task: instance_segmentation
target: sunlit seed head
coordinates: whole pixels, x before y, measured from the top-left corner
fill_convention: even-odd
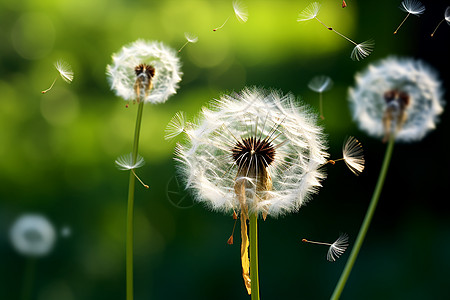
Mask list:
[[[169,140],[174,138],[183,132],[185,132],[186,126],[187,125],[186,120],[186,116],[184,112],[181,111],[176,113],[167,126],[165,130],[165,140]]]
[[[142,167],[145,163],[145,161],[142,156],[138,155],[137,154],[136,161],[133,160],[133,156],[132,153],[128,153],[130,154],[123,155],[117,158],[115,161],[116,166],[121,170],[131,170],[136,169]]]
[[[400,9],[410,14],[417,15],[423,14],[425,11],[425,7],[420,1],[416,0],[405,0],[401,2]]]
[[[314,2],[310,4],[309,4],[304,10],[299,13],[297,20],[297,22],[307,21],[313,19],[318,15],[320,8],[320,3],[318,2]]]
[[[184,33],[186,34],[184,34],[187,41],[187,42],[192,43],[197,43],[198,41],[198,36],[192,33],[186,32]]]
[[[55,230],[52,224],[44,216],[37,214],[24,214],[14,222],[10,230],[10,237],[13,247],[20,253],[27,256],[36,257],[46,256],[53,248],[56,238]]]
[[[239,22],[245,23],[248,19],[248,11],[244,4],[240,1],[239,0],[235,0],[234,2],[233,0],[233,9],[235,13],[235,15]]]
[[[312,90],[316,92],[321,93],[323,92],[331,89],[333,85],[333,80],[329,77],[324,75],[320,75],[312,78],[308,84],[308,87]]]
[[[350,56],[352,60],[357,61],[361,60],[370,55],[374,49],[375,44],[374,40],[368,40],[356,45],[353,49]]]
[[[364,170],[365,158],[364,160],[363,149],[361,143],[357,139],[353,137],[349,137],[345,142],[342,150],[344,161],[348,167],[354,174],[358,176]]]
[[[327,253],[327,260],[331,262],[333,262],[337,260],[345,251],[349,245],[348,241],[349,237],[346,233],[342,233],[338,238],[333,244],[331,244]]]
[[[436,71],[423,61],[406,58],[389,57],[368,66],[363,72],[356,74],[356,86],[349,89],[349,99],[354,119],[362,130],[375,137],[379,138],[384,137],[386,140],[386,135],[395,136],[396,141],[417,141],[423,138],[427,133],[435,128],[444,107],[443,86]]]
[[[64,61],[63,60],[59,60],[55,63],[55,67],[58,72],[63,80],[67,82],[67,83],[71,83],[74,77],[74,75],[70,65]]]

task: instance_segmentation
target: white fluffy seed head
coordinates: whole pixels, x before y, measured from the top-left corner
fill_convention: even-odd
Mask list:
[[[233,9],[237,18],[239,22],[243,23],[247,22],[248,18],[248,13],[247,9],[241,1],[237,0],[233,1]]]
[[[297,20],[297,22],[307,21],[312,19],[316,17],[318,15],[320,8],[320,3],[318,2],[314,2],[310,4],[304,9],[304,10],[299,13]]]
[[[13,247],[20,253],[27,256],[36,257],[46,256],[53,248],[56,238],[55,230],[53,226],[44,216],[36,214],[24,214],[15,221],[10,230],[10,237]]]
[[[327,253],[327,259],[328,261],[333,262],[337,260],[345,251],[349,245],[348,241],[349,237],[346,233],[342,233],[334,243],[330,245],[329,249]]]
[[[68,83],[71,83],[74,77],[74,75],[70,65],[64,61],[62,60],[58,60],[54,65],[56,69],[60,75],[62,79]]]
[[[152,80],[153,87],[143,101],[153,103],[164,103],[171,95],[175,94],[181,79],[180,61],[174,50],[165,45],[162,42],[138,40],[125,46],[118,52],[112,55],[112,64],[107,66],[107,71],[108,79],[111,85],[116,94],[126,100],[136,100],[136,93],[134,87],[136,80],[135,67],[141,64],[149,65],[155,67],[155,74]]]
[[[350,56],[352,60],[357,61],[361,60],[370,55],[374,49],[375,45],[375,44],[374,40],[368,40],[356,45],[353,49]]]
[[[297,103],[294,96],[290,94],[284,95],[280,92],[254,88],[247,88],[237,94],[225,95],[211,104],[210,108],[204,108],[197,120],[186,129],[187,139],[184,143],[178,144],[176,151],[176,159],[187,186],[193,190],[197,200],[206,204],[214,210],[228,213],[234,210],[239,211],[241,207],[235,189],[236,184],[241,181],[246,181],[246,204],[249,211],[270,215],[274,217],[298,210],[320,186],[325,176],[320,168],[327,160],[327,155],[322,128],[317,125],[315,115],[306,107]],[[249,141],[254,138],[250,144],[264,144],[267,151],[271,153],[265,160],[249,155],[245,160],[237,157],[235,150],[238,142]],[[242,171],[241,163],[251,165],[256,171],[256,176]],[[260,189],[261,179],[265,175],[266,188]],[[265,145],[262,140],[268,141]],[[266,168],[263,163],[269,164]]]
[[[425,11],[425,7],[420,1],[416,0],[405,0],[401,2],[400,8],[401,10],[410,14],[417,15],[423,14]]]
[[[361,143],[357,139],[353,137],[349,137],[345,142],[342,149],[343,157],[344,161],[348,167],[354,174],[358,176],[364,170],[365,158],[364,160],[363,149]]]
[[[143,157],[139,155],[137,155],[136,159],[134,162],[132,153],[128,153],[130,154],[123,155],[117,158],[115,162],[116,166],[121,170],[131,170],[136,169],[142,167],[145,163],[145,161]]]
[[[333,84],[333,82],[331,78],[327,76],[323,75],[319,75],[312,78],[310,82],[308,83],[308,87],[312,90],[316,92],[321,93],[328,90],[332,88]]]
[[[383,120],[387,107],[387,102],[384,94],[389,91],[399,91],[405,93],[409,96],[409,103],[405,109],[406,119],[395,135],[396,141],[416,141],[422,139],[430,130],[434,129],[438,121],[438,117],[443,111],[444,102],[442,84],[438,77],[436,71],[422,61],[406,58],[389,57],[369,66],[364,71],[356,75],[356,86],[349,89],[349,99],[354,119],[362,130],[375,137],[380,138],[385,134]]]
[[[198,36],[192,33],[186,32],[184,33],[186,34],[184,34],[187,41],[187,42],[192,43],[196,43],[198,40]]]

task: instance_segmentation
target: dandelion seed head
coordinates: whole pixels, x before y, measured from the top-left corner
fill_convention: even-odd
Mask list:
[[[248,18],[248,13],[247,9],[241,1],[237,0],[233,1],[233,9],[237,18],[239,22],[243,23],[247,22]]]
[[[450,6],[448,6],[445,11],[444,15],[445,21],[448,22],[446,23],[450,25]]]
[[[369,40],[361,43],[355,46],[352,51],[350,56],[352,60],[357,61],[361,60],[370,55],[373,50],[374,50],[375,43],[373,40]]]
[[[131,170],[136,169],[142,167],[145,163],[145,161],[142,156],[138,155],[135,162],[133,161],[133,157],[132,153],[128,153],[130,154],[123,155],[117,158],[115,161],[116,166],[121,170]]]
[[[364,71],[356,75],[356,86],[349,89],[349,99],[354,119],[362,130],[375,137],[380,138],[385,134],[385,129],[392,131],[397,126],[395,137],[397,141],[416,141],[421,139],[430,131],[435,128],[443,109],[444,104],[442,83],[439,79],[436,71],[422,61],[406,58],[389,57],[369,66]],[[392,128],[385,128],[387,115],[391,118]]]
[[[318,2],[314,2],[310,4],[304,9],[304,10],[299,13],[297,20],[297,22],[307,21],[317,17],[316,16],[318,15],[320,8],[320,3]]]
[[[194,34],[188,32],[184,32],[186,33],[184,34],[186,39],[189,43],[194,43],[198,42],[198,36],[197,36]]]
[[[55,67],[58,72],[63,80],[67,82],[67,83],[71,83],[74,77],[74,75],[70,65],[64,61],[63,60],[59,60],[55,63]]]
[[[136,100],[136,93],[134,87],[136,80],[135,68],[140,65],[145,65],[152,66],[155,70],[152,82],[153,87],[143,100],[147,103],[164,103],[171,95],[175,94],[181,79],[180,61],[174,50],[160,42],[151,41],[138,40],[125,46],[118,52],[112,55],[113,63],[107,66],[107,76],[112,88],[117,95],[121,97],[125,100]]]
[[[345,142],[342,149],[344,161],[348,167],[354,174],[358,176],[364,170],[365,158],[364,160],[363,149],[361,143],[357,139],[353,137],[349,137]]]
[[[323,75],[319,75],[312,78],[310,82],[308,83],[308,87],[312,90],[316,92],[321,93],[328,90],[332,88],[333,84],[333,82],[331,78],[327,76]]]
[[[410,14],[417,15],[423,14],[425,11],[425,7],[420,1],[416,0],[404,0],[403,2],[402,0],[400,7],[399,7],[401,10]]]
[[[52,224],[44,216],[37,214],[24,214],[14,222],[10,230],[10,239],[13,246],[18,252],[24,255],[34,257],[41,257],[50,253],[53,248],[56,238],[56,233]]]
[[[204,203],[213,210],[227,212],[240,210],[240,204],[234,188],[238,183],[245,182],[245,196],[249,211],[270,215],[274,217],[298,210],[318,189],[325,176],[320,168],[326,161],[327,156],[322,128],[316,124],[316,117],[307,107],[298,105],[291,94],[284,95],[280,92],[254,88],[247,88],[237,94],[225,95],[212,102],[209,108],[204,108],[198,119],[186,129],[187,139],[184,143],[179,143],[176,150],[176,158],[187,187],[193,190],[196,200]]]
[[[186,117],[185,113],[180,111],[176,113],[167,126],[165,130],[165,140],[169,140],[174,138],[180,134],[185,131],[186,125]]]
[[[337,260],[345,251],[349,245],[348,240],[348,236],[345,232],[338,237],[338,238],[329,248],[327,255],[327,260],[333,262]]]

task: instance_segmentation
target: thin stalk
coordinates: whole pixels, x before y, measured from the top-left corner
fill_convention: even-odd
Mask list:
[[[133,300],[133,228],[134,206],[135,176],[132,169],[130,173],[129,186],[128,197],[127,218],[126,241],[126,290],[127,300]],[[139,139],[144,103],[144,101],[140,101],[138,107],[135,130],[134,140],[132,154],[133,164],[136,162],[138,154]]]
[[[395,136],[393,135],[390,139],[386,150],[384,159],[377,183],[367,212],[362,224],[354,246],[339,280],[331,297],[331,299],[335,300],[339,298],[344,288],[353,266],[359,253],[361,247],[369,227],[375,211],[383,186],[389,166],[392,154],[395,141]]]
[[[258,240],[257,217],[257,213],[252,213],[249,218],[249,228],[250,250],[250,267],[251,289],[251,300],[260,300],[259,289],[258,263]]]
[[[410,14],[409,12],[406,16],[394,32],[394,34],[397,34],[398,31],[403,24],[409,16]]]
[[[27,262],[26,265],[25,273],[23,279],[22,289],[21,296],[20,300],[27,300],[31,299],[33,284],[35,276],[36,262],[36,258],[32,257],[30,257]]]

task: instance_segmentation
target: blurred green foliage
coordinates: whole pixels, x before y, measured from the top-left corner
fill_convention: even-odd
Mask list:
[[[239,238],[235,235],[235,246],[225,244],[233,226],[233,218],[211,212],[192,202],[188,192],[177,184],[172,156],[175,143],[164,141],[164,129],[173,115],[181,109],[193,118],[204,104],[228,91],[238,91],[248,84],[290,91],[317,109],[319,96],[307,88],[308,81],[315,75],[326,74],[335,81],[334,89],[324,94],[324,126],[328,135],[331,157],[339,157],[341,144],[346,136],[355,134],[365,147],[367,169],[356,179],[342,164],[332,167],[319,195],[297,214],[262,222],[260,226],[260,278],[262,299],[325,299],[330,296],[349,253],[333,264],[325,261],[326,249],[318,246],[301,244],[301,237],[332,242],[342,230],[355,238],[375,184],[385,146],[360,132],[352,122],[346,99],[348,87],[354,84],[354,74],[372,62],[391,54],[422,58],[439,70],[447,86],[449,81],[448,62],[450,28],[443,24],[433,39],[428,36],[443,16],[447,1],[424,1],[428,11],[419,18],[411,17],[395,37],[392,33],[405,14],[397,8],[401,1],[347,1],[348,7],[342,10],[340,1],[323,1],[319,16],[322,21],[359,43],[373,37],[377,43],[372,55],[360,62],[350,61],[351,44],[313,20],[301,23],[295,22],[298,14],[310,1],[245,1],[249,11],[249,21],[241,25],[233,16],[231,1],[170,1],[0,0],[0,299],[19,299],[27,261],[10,247],[8,232],[10,224],[23,212],[38,212],[47,216],[59,230],[68,225],[73,233],[67,238],[59,238],[52,254],[38,261],[32,299],[123,299],[125,295],[125,227],[128,174],[117,170],[113,163],[116,157],[131,151],[136,105],[125,108],[125,102],[114,95],[107,84],[105,70],[112,53],[138,38],[163,41],[177,50],[184,44],[184,31],[197,34],[200,42],[188,45],[180,54],[184,75],[177,94],[163,105],[146,105],[141,133],[140,153],[148,162],[138,173],[150,187],[150,191],[137,187],[135,229],[135,299],[247,299],[240,271]],[[421,143],[396,146],[387,181],[374,221],[343,295],[343,299],[445,299],[450,266],[450,225],[446,203],[449,163],[442,154],[449,151],[447,111],[439,127]],[[41,94],[58,75],[52,63],[62,58],[73,67],[75,77],[71,85],[58,79],[50,93]],[[212,32],[229,17],[229,21],[220,31]]]

